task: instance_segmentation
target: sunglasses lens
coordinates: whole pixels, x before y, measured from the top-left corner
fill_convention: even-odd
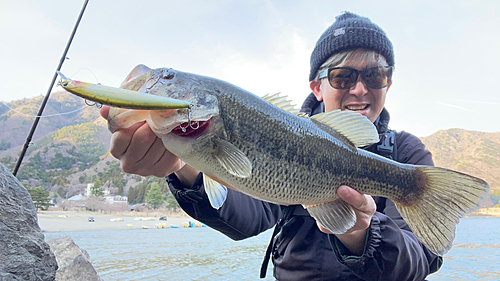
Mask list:
[[[384,67],[375,67],[364,70],[360,72],[363,73],[363,79],[367,86],[371,88],[378,89],[384,88],[391,82],[392,74],[392,67]],[[358,71],[348,68],[338,67],[340,68],[336,68],[330,69],[329,76],[329,80],[332,87],[338,89],[347,89],[351,87],[356,83],[358,76]]]
[[[329,80],[332,87],[338,89],[346,89],[351,87],[356,82],[357,78],[357,74],[353,69],[345,68],[335,68],[330,71],[329,76]]]
[[[389,84],[391,80],[392,74],[392,68],[390,67],[373,67],[375,68],[370,68],[365,71],[363,77],[367,86],[377,89],[383,88]]]

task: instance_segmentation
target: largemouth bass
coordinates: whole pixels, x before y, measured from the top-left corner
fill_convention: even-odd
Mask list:
[[[180,100],[190,103],[191,108],[150,111],[146,116],[133,110],[110,110],[108,121],[111,132],[129,126],[138,121],[147,120],[151,128],[162,140],[167,149],[191,166],[203,172],[204,188],[213,207],[218,208],[223,205],[229,187],[255,198],[272,203],[287,205],[301,204],[324,227],[336,234],[344,233],[355,224],[356,217],[352,207],[337,197],[336,190],[341,185],[347,185],[364,194],[386,197],[393,201],[400,213],[419,240],[434,253],[444,255],[452,246],[456,225],[465,214],[479,208],[488,193],[489,185],[481,179],[443,168],[402,164],[358,148],[380,141],[374,124],[360,114],[348,111],[333,111],[310,117],[297,112],[286,98],[275,95],[261,98],[224,81],[166,68],[151,69],[139,64],[129,75],[120,87],[127,89]]]

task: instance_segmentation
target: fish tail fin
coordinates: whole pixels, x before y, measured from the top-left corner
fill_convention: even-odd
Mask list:
[[[478,178],[465,174],[442,168],[426,166],[416,166],[417,171],[421,176],[422,182],[424,182],[423,193],[418,200],[410,204],[407,203],[395,202],[397,208],[413,232],[425,246],[435,254],[442,255],[450,250],[454,239],[456,226],[461,218],[467,213],[472,212],[481,207],[482,204],[488,194],[489,186],[486,182]]]

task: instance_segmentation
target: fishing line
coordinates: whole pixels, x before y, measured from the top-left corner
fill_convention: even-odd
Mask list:
[[[90,72],[93,76],[96,82],[96,84],[100,84],[99,85],[101,84],[98,80],[96,76],[90,69],[86,68],[82,68],[79,70],[71,76],[69,77],[74,77],[80,72],[83,70],[86,70]]]
[[[88,105],[78,109],[71,111],[67,112],[41,116],[39,115],[34,115],[26,114],[16,110],[8,105],[6,102],[0,99],[0,100],[5,106],[9,108],[9,111],[5,112],[13,111],[17,113],[26,117],[33,118],[43,118],[69,114],[80,111],[88,107]]]
[[[1,102],[10,110],[6,112],[6,113],[10,111],[14,111],[14,112],[26,117],[31,118],[42,118],[58,116],[66,115],[80,111],[88,107],[89,106],[96,106],[99,110],[102,106],[102,104],[90,101],[84,99],[84,101],[87,106],[77,109],[72,111],[54,114],[48,115],[34,115],[26,114],[16,110],[8,105],[4,100],[0,99]],[[86,68],[82,68],[75,73],[74,72],[73,77],[77,75],[80,71],[86,70],[90,72],[94,78],[96,82],[96,84],[100,84],[95,74],[90,69]],[[59,87],[60,83],[58,83]]]

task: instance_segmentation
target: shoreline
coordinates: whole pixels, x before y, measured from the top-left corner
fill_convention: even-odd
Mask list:
[[[64,232],[99,231],[118,230],[125,230],[154,228],[158,223],[164,223],[163,228],[182,227],[186,227],[189,222],[198,225],[200,223],[182,212],[177,213],[167,212],[123,212],[108,214],[92,212],[64,211],[44,211],[37,213],[38,223],[43,233]],[[483,208],[472,213],[466,214],[463,218],[475,218],[479,217],[500,218],[500,208]],[[167,216],[167,221],[158,219],[162,216]],[[94,222],[88,222],[88,217],[94,217]]]
[[[190,222],[196,223],[197,221],[183,213],[177,213],[168,215],[168,213],[163,214],[160,212],[141,213],[127,212],[112,214],[106,214],[91,212],[59,211],[45,211],[37,213],[38,223],[43,233],[68,232],[98,231],[144,229],[155,228],[155,225],[162,224],[163,228],[182,227]],[[159,216],[166,216],[168,220],[159,220]],[[89,217],[93,217],[95,222],[89,222]]]
[[[482,208],[472,213],[467,214],[465,217],[475,217],[484,216],[491,217],[500,218],[500,208],[488,207],[490,208]]]

